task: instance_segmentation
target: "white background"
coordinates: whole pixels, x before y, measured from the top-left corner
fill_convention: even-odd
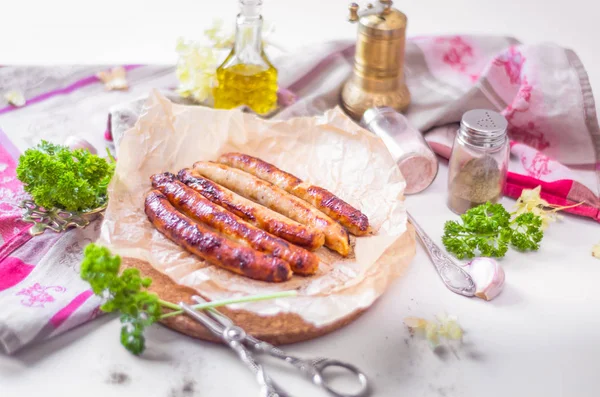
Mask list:
[[[99,0],[94,1],[74,0],[2,0],[0,11],[0,64],[55,64],[148,63],[171,64],[177,59],[174,50],[176,38],[198,39],[216,17],[233,24],[238,2],[234,0]],[[408,36],[456,33],[510,35],[526,43],[553,42],[575,50],[587,68],[593,87],[600,87],[600,4],[593,0],[407,0],[396,2],[396,6],[406,13],[409,19]],[[357,28],[346,21],[348,0],[264,0],[263,13],[265,19],[277,25],[274,40],[289,50],[319,41],[353,38]]]
[[[590,256],[591,246],[600,240],[600,229],[597,223],[569,216],[549,229],[540,252],[527,255],[511,253],[503,262],[507,275],[507,285],[503,294],[491,303],[457,296],[445,290],[420,246],[411,268],[371,310],[353,324],[329,336],[287,348],[300,355],[324,355],[351,361],[367,371],[376,386],[374,396],[492,396],[597,397],[600,389],[597,359],[600,355],[600,298],[598,294],[600,262]],[[156,325],[149,333],[150,347],[144,359],[130,356],[118,343],[118,321],[107,316],[42,345],[30,347],[13,357],[0,356],[0,396],[66,395],[111,396],[257,396],[255,381],[225,348],[194,341]],[[198,38],[215,16],[232,21],[237,10],[234,0],[144,1],[134,0],[76,1],[60,0],[32,1],[2,0],[0,27],[0,64],[113,63],[174,63],[176,37]],[[464,33],[512,35],[526,43],[552,41],[575,50],[587,68],[596,94],[600,92],[600,14],[594,1],[474,0],[436,1],[408,0],[397,5],[409,16],[409,35]],[[289,50],[323,40],[354,37],[355,27],[345,22],[347,2],[326,0],[283,1],[265,0],[264,16],[278,26],[274,39]],[[454,351],[432,352],[424,342],[409,336],[401,318],[410,315],[429,317],[444,311],[457,315],[467,332],[464,346]],[[443,164],[437,179],[425,193],[407,199],[408,208],[435,240],[439,241],[444,220],[452,217],[444,205],[446,169]],[[289,384],[296,395],[320,396],[312,389],[297,382]],[[130,380],[121,386],[107,382],[111,372],[126,372]],[[186,380],[194,380],[194,393],[182,394],[181,389]]]
[[[236,0],[78,0],[2,0],[0,11],[0,62],[4,64],[13,63],[173,63],[176,59],[174,49],[176,37],[198,38],[215,17],[233,23],[237,8]],[[453,33],[511,35],[527,43],[550,41],[574,49],[587,67],[596,88],[600,82],[600,7],[595,0],[403,0],[395,3],[409,18],[408,36]],[[324,40],[355,37],[355,27],[346,21],[348,0],[264,0],[263,13],[265,19],[276,23],[276,40],[289,49]]]

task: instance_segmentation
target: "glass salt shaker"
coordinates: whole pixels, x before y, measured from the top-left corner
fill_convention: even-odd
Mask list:
[[[454,142],[451,156],[449,161],[448,182],[448,207],[457,214],[461,214],[472,208],[489,201],[493,203],[497,202],[502,196],[506,180],[509,155],[509,141],[507,135],[507,120],[499,113],[489,110],[476,109],[466,112],[463,116]]]
[[[406,117],[389,107],[375,107],[365,111],[362,120],[364,126],[381,138],[392,155],[406,181],[405,194],[412,194],[420,192],[432,184],[438,170],[438,162],[435,155],[419,131],[410,125]]]

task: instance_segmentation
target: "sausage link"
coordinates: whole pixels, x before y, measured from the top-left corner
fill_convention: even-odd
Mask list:
[[[225,165],[212,162],[195,162],[194,169],[207,178],[232,190],[239,194],[301,223],[322,231],[325,235],[325,245],[343,256],[347,256],[350,251],[348,232],[339,224],[307,203],[272,184],[240,170]]]
[[[299,246],[312,250],[319,248],[324,244],[324,234],[320,231],[311,229],[280,214],[253,202],[205,178],[192,169],[182,169],[178,174],[178,179],[212,202],[222,207],[257,227]]]
[[[368,234],[371,230],[367,216],[360,211],[325,189],[305,182],[293,175],[280,169],[277,167],[258,158],[243,154],[237,153],[228,153],[221,156],[218,161],[223,164],[228,165],[249,173],[257,177],[273,184],[293,195],[308,202],[347,228],[349,232],[357,236],[362,236]]]
[[[293,272],[302,275],[312,275],[317,271],[319,264],[319,258],[314,254],[302,248],[298,247],[249,224],[230,212],[209,201],[200,194],[180,181],[172,173],[164,173],[151,176],[152,186],[166,196],[169,201],[175,208],[191,218],[209,226],[229,238],[243,245],[248,245],[257,250],[269,253],[289,263]]]
[[[188,251],[213,264],[238,274],[258,280],[273,282],[280,282],[288,280],[292,274],[289,264],[282,260],[241,245],[222,237],[180,213],[172,206],[164,195],[155,189],[146,194],[145,203],[145,211],[149,219],[158,230],[171,240]]]

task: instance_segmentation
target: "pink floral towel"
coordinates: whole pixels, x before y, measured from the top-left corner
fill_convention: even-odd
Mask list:
[[[600,221],[600,130],[596,113],[596,108],[587,74],[575,53],[552,44],[524,45],[513,42],[507,44],[503,38],[456,37],[414,39],[413,54],[422,53],[430,67],[410,70],[409,84],[416,100],[408,115],[415,123],[428,132],[427,139],[441,156],[449,157],[456,124],[444,125],[449,122],[457,122],[464,111],[477,107],[498,110],[508,119],[511,141],[511,158],[508,181],[505,194],[511,197],[518,197],[523,189],[542,185],[542,196],[552,203],[564,205],[580,202],[585,204],[568,211]],[[429,90],[427,81],[432,78],[454,90],[445,97],[427,100]],[[439,112],[423,117],[423,107],[434,107]]]
[[[509,119],[512,143],[509,181],[505,193],[516,198],[522,189],[542,185],[542,195],[551,202],[561,204],[585,201],[585,205],[571,209],[574,213],[600,221],[600,132],[591,88],[582,64],[573,52],[551,44],[523,45],[511,38],[478,36],[414,37],[406,46],[406,80],[414,100],[406,113],[411,122],[422,131],[438,154],[448,158],[458,122],[465,111],[475,108],[486,108],[502,112]],[[168,89],[176,85],[173,66],[127,66],[130,90],[124,92],[106,91],[94,74],[109,67],[0,67],[0,93],[14,88],[23,91],[28,102],[23,109],[0,103],[0,175],[0,350],[11,353],[30,343],[54,336],[94,317],[99,303],[78,276],[83,246],[97,238],[99,221],[82,230],[73,230],[63,234],[48,233],[34,238],[29,237],[26,224],[19,221],[20,209],[16,206],[25,195],[14,173],[18,154],[43,139],[61,143],[68,135],[80,135],[101,151],[105,145],[106,116],[110,114],[108,138],[118,143],[122,131],[135,122],[140,109],[138,98],[147,95],[151,88]],[[280,72],[279,83],[289,101],[277,118],[319,114],[338,104],[340,88],[352,71],[354,46],[352,41],[322,43],[275,60]]]
[[[446,36],[442,37],[417,37],[409,40],[406,47],[405,64],[405,77],[413,100],[406,113],[412,124],[426,134],[426,138],[440,156],[449,157],[455,133],[463,113],[474,108],[490,109],[503,113],[509,122],[509,133],[512,141],[509,180],[505,194],[511,197],[518,197],[523,189],[543,185],[542,196],[552,203],[567,204],[584,201],[583,205],[568,211],[600,221],[600,132],[592,90],[584,67],[574,52],[552,44],[524,45],[512,38],[491,36]],[[282,71],[280,81],[301,98],[295,104],[283,110],[279,117],[286,117],[318,113],[337,104],[340,87],[352,71],[354,47],[350,42],[335,42],[285,57],[278,65]]]
[[[20,109],[0,102],[0,350],[11,354],[26,345],[55,336],[95,317],[98,313],[99,300],[79,276],[83,247],[98,238],[101,221],[96,221],[83,230],[73,230],[60,234],[49,232],[32,238],[28,232],[30,225],[20,221],[22,211],[18,204],[27,196],[16,176],[15,170],[20,152],[44,139],[61,143],[70,135],[78,135],[95,144],[101,152],[104,145],[102,134],[106,126],[106,117],[109,107],[115,103],[130,100],[148,92],[150,85],[164,88],[174,85],[173,67],[132,65],[126,67],[132,89],[126,93],[107,92],[96,76],[97,71],[106,70],[106,66],[36,68],[32,67],[0,67],[0,94],[12,88],[23,91],[28,103]]]
[[[30,342],[43,339],[62,332],[94,316],[98,303],[89,288],[77,275],[83,245],[94,240],[98,231],[98,222],[83,232],[74,231],[61,235],[50,233],[32,239],[28,232],[30,226],[20,221],[21,211],[17,204],[26,196],[15,174],[15,170],[18,152],[0,130],[0,195],[2,199],[0,206],[0,282],[0,349],[10,353]]]

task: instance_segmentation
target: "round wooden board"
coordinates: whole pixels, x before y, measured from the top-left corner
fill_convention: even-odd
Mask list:
[[[261,316],[251,312],[240,310],[232,310],[226,307],[218,308],[238,325],[257,338],[275,345],[287,344],[309,340],[327,334],[348,324],[360,316],[366,309],[357,310],[342,318],[332,323],[322,327],[317,327],[305,321],[301,316],[291,313],[284,313],[273,316]],[[152,267],[148,262],[137,259],[125,257],[121,263],[124,268],[133,267],[139,269],[143,276],[151,277],[153,281],[148,290],[157,294],[161,299],[173,302],[192,302],[191,297],[200,293],[189,287],[178,284],[166,275]],[[222,342],[209,331],[205,327],[186,316],[174,316],[161,321],[163,324],[172,329],[192,337],[213,342]],[[408,252],[403,252],[398,259],[405,269],[414,256],[414,229],[408,223],[408,230],[399,238],[406,239],[411,248]]]

